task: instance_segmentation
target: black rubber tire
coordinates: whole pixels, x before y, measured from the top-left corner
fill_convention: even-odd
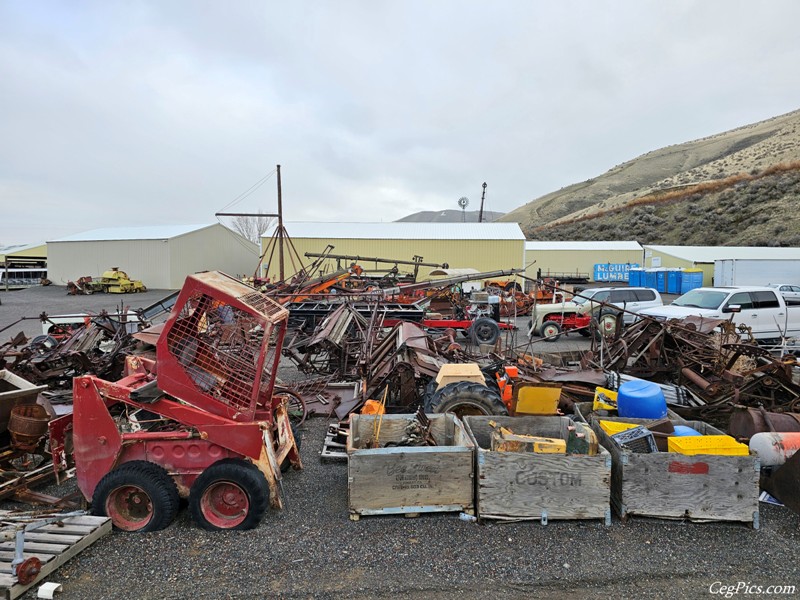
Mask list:
[[[504,288],[506,292],[514,292],[512,291],[522,292],[522,289],[519,283],[515,282],[508,282],[505,286],[505,288]]]
[[[435,394],[437,390],[438,385],[435,377],[433,377],[428,383],[423,394],[422,399],[422,405],[425,412],[428,413],[432,412],[430,407],[432,398]]]
[[[232,530],[249,530],[258,526],[267,510],[269,505],[269,493],[268,484],[265,477],[256,466],[242,459],[235,458],[221,459],[205,469],[195,481],[191,488],[189,498],[189,507],[192,517],[199,527],[209,531]],[[229,527],[218,526],[208,520],[201,507],[201,500],[203,495],[209,487],[222,482],[231,483],[240,488],[247,496],[249,508],[245,518],[241,522]]]
[[[501,399],[498,393],[481,384],[467,381],[449,383],[437,391],[433,396],[430,403],[430,413],[452,413],[460,418],[469,415],[497,415],[504,416],[508,415],[508,409]]]
[[[562,329],[559,324],[554,321],[545,321],[540,328],[540,336],[547,342],[555,342],[560,338]]]
[[[473,322],[470,328],[470,337],[473,344],[476,345],[486,344],[491,345],[496,343],[500,335],[500,328],[496,321],[487,317],[480,317]]]
[[[166,528],[174,519],[177,513],[179,505],[179,497],[177,488],[174,481],[162,467],[154,463],[146,461],[130,461],[123,464],[106,474],[100,481],[94,491],[91,510],[93,515],[100,516],[108,516],[106,503],[110,494],[120,488],[127,486],[135,486],[145,492],[152,505],[152,515],[149,520],[141,526],[133,529],[129,527],[123,528],[118,526],[112,517],[112,523],[116,529],[132,532],[147,532],[160,530]]]
[[[599,341],[601,337],[614,337],[617,330],[617,321],[621,315],[619,312],[608,308],[602,308],[599,312],[594,322],[594,331],[595,339]]]

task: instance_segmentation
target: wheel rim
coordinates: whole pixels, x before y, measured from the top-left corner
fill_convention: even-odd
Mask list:
[[[106,513],[118,528],[127,531],[135,531],[146,527],[153,517],[153,503],[148,493],[140,487],[133,485],[127,485],[115,489],[108,496],[105,505]]]
[[[606,315],[600,318],[600,330],[603,335],[608,336],[616,332],[616,317],[612,315]]]
[[[232,528],[242,523],[246,518],[249,511],[249,499],[244,489],[232,482],[222,481],[210,485],[204,492],[200,501],[200,507],[203,515],[209,523],[219,528]]]
[[[548,326],[543,329],[543,337],[550,337],[554,336],[558,334],[558,331],[556,327],[552,326]]]
[[[478,340],[482,342],[486,342],[492,339],[494,331],[493,332],[493,327],[487,324],[479,324],[479,326],[475,328],[475,335]]]

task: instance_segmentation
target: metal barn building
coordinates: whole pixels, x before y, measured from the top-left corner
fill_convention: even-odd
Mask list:
[[[118,227],[93,230],[47,242],[48,258],[48,276],[54,284],[61,285],[85,275],[97,277],[112,267],[118,267],[134,279],[140,280],[150,289],[179,289],[188,275],[199,271],[220,270],[233,276],[252,275],[256,268],[259,256],[258,246],[219,223],[195,225],[163,225],[139,227]]]
[[[334,246],[332,254],[410,261],[417,255],[426,263],[448,264],[450,268],[473,268],[481,272],[524,267],[525,239],[518,223],[416,223],[408,222],[362,223],[290,222],[284,224],[292,243],[304,265],[309,265],[314,259],[304,257],[306,252],[323,253],[328,245]],[[276,253],[269,252],[271,236],[262,237],[262,252],[266,252],[263,271],[273,280],[277,277],[279,266]],[[363,260],[358,263],[367,271],[388,271],[393,264],[381,264]],[[285,273],[287,277],[297,271],[292,265],[285,250]],[[418,278],[427,278],[433,267],[420,267]],[[398,265],[399,272],[412,272],[413,266]],[[329,272],[337,268],[336,261],[329,261],[325,268]]]
[[[709,286],[713,283],[715,260],[731,259],[800,260],[800,248],[711,246],[677,246],[645,245],[645,268],[663,267],[670,268],[695,268],[703,270],[703,285]]]
[[[526,253],[526,275],[534,279],[541,270],[541,277],[551,277],[561,280],[618,281],[627,281],[627,269],[636,266],[642,266],[643,250],[637,241],[529,241],[525,243]]]

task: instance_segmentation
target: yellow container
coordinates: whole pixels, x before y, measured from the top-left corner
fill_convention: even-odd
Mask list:
[[[593,405],[593,410],[617,410],[617,392],[600,387],[597,387],[595,393]]]
[[[609,435],[613,435],[622,431],[633,428],[637,426],[637,424],[627,423],[623,422],[600,420],[599,423],[600,427]]]
[[[562,387],[561,383],[533,383],[523,382],[516,385],[514,392],[513,404],[514,414],[521,415],[556,415]]]
[[[739,443],[733,437],[726,435],[708,435],[702,436],[668,437],[668,451],[688,455],[696,455],[701,454],[735,456],[745,456],[749,455],[749,447],[745,444]]]

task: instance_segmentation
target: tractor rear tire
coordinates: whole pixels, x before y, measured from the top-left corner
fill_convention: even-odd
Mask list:
[[[549,342],[555,342],[560,338],[561,334],[561,326],[554,321],[547,321],[542,324],[540,330],[540,334],[544,341]]]
[[[473,322],[470,328],[470,337],[473,344],[477,346],[483,344],[492,345],[496,343],[500,335],[500,328],[496,321],[487,317],[480,317]]]
[[[508,416],[508,410],[498,393],[481,384],[467,381],[461,381],[448,384],[437,391],[430,400],[430,413],[452,413],[460,418],[464,416],[478,415],[482,416],[495,415]]]
[[[100,481],[95,489],[92,499],[92,515],[110,517],[115,528],[129,532],[147,532],[160,530],[166,528],[176,516],[179,504],[179,497],[176,485],[165,469],[154,463],[146,461],[129,461],[106,474]]]
[[[203,471],[191,487],[189,499],[189,507],[193,518],[200,528],[212,531],[221,530],[249,530],[258,526],[269,506],[269,491],[266,479],[256,466],[242,459],[228,458],[216,462]]]

